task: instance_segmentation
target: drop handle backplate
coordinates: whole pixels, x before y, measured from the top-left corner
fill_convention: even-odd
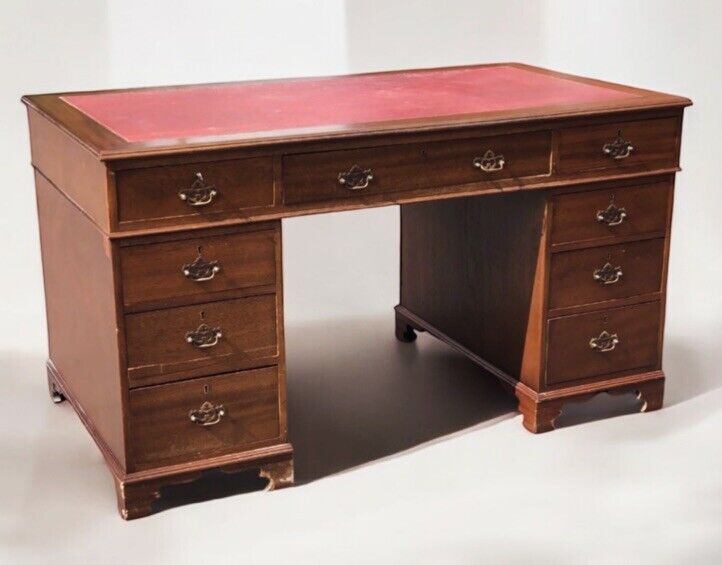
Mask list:
[[[364,169],[356,164],[347,171],[339,173],[337,177],[339,184],[352,191],[361,190],[369,186],[369,183],[374,179],[371,169]]]
[[[623,207],[618,207],[611,201],[609,205],[605,210],[597,210],[595,217],[598,222],[603,223],[610,227],[621,225],[628,216],[626,209]]]
[[[635,149],[633,145],[621,136],[621,129],[617,134],[616,138],[612,141],[603,145],[602,150],[604,155],[616,160],[624,159],[629,157]]]
[[[194,181],[190,187],[179,191],[178,195],[181,200],[192,206],[197,207],[209,205],[214,199],[218,195],[218,191],[214,185],[207,185],[203,178],[202,172],[196,172]]]
[[[201,324],[196,330],[190,331],[185,334],[186,342],[198,348],[208,348],[217,345],[222,336],[222,330],[218,327],[211,327],[206,324]]]
[[[195,260],[191,263],[183,265],[181,269],[184,276],[192,281],[199,282],[207,281],[213,279],[218,272],[220,272],[221,268],[219,261],[205,261],[200,254],[199,254]]]
[[[617,345],[620,341],[617,334],[608,332],[604,330],[596,337],[591,338],[589,341],[590,348],[603,353],[609,352],[615,349]]]
[[[495,153],[491,150],[487,150],[482,157],[475,157],[472,162],[473,166],[480,169],[485,172],[495,172],[500,171],[505,167],[506,161],[504,155]]]
[[[617,283],[621,279],[623,272],[620,266],[613,266],[611,263],[607,262],[600,268],[595,269],[593,273],[593,279],[603,285],[609,285]]]
[[[194,423],[204,426],[211,426],[220,422],[222,418],[226,413],[223,405],[215,405],[208,401],[206,401],[201,404],[200,408],[189,411],[189,420]]]

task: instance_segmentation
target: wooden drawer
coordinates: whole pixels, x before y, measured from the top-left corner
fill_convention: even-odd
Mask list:
[[[659,366],[660,321],[661,307],[659,302],[655,301],[637,305],[572,316],[551,319],[548,323],[548,345],[546,367],[546,384],[551,385],[635,369],[650,370]],[[600,337],[603,331],[618,336],[618,341],[613,350],[602,352],[602,347],[592,348],[590,344],[591,339]]]
[[[569,194],[557,195],[553,199],[551,238],[554,244],[650,233],[663,234],[667,230],[671,187],[671,180],[643,185],[601,189]],[[624,211],[624,218],[619,217],[615,219],[614,214]]]
[[[120,253],[124,305],[127,311],[132,311],[214,300],[224,296],[223,292],[243,289],[247,292],[274,292],[276,280],[276,262],[278,242],[278,230],[268,229],[261,231],[228,234],[122,247]]]
[[[274,205],[273,170],[271,157],[193,163],[167,166],[123,170],[117,172],[118,216],[120,224],[163,219],[167,223],[187,223],[204,219],[213,220],[237,216],[247,210]]]
[[[173,464],[238,451],[277,439],[280,435],[278,386],[278,374],[276,366],[227,374],[176,383],[141,388],[130,391],[129,410],[131,458],[136,470],[163,464]]]
[[[552,254],[550,276],[549,309],[588,304],[652,293],[657,293],[661,291],[665,239],[661,238],[616,245],[598,247]]]
[[[284,201],[288,204],[337,199],[359,198],[363,196],[498,180],[550,174],[551,133],[546,131],[521,134],[431,142],[424,144],[411,144],[303,154],[286,156],[283,160]],[[364,171],[369,171],[372,177],[363,188],[351,190],[352,179],[341,185],[339,175],[349,171],[355,166]],[[483,158],[487,151],[503,157],[504,163],[500,170],[486,172],[474,164],[475,158]],[[359,184],[365,184],[363,175]]]
[[[678,117],[638,121],[616,122],[595,126],[587,126],[564,129],[559,131],[558,162],[557,171],[561,174],[571,174],[592,171],[609,171],[650,170],[662,168],[675,168],[678,163],[679,138],[681,123]],[[626,157],[625,142],[629,142],[633,148]],[[618,158],[613,157],[614,153],[618,151]]]
[[[128,376],[131,387],[167,382],[198,376],[272,364],[276,363],[279,355],[276,310],[276,294],[264,295],[126,315],[126,331]],[[188,332],[196,332],[203,324],[209,329],[207,337],[201,330],[189,337]],[[215,329],[221,333],[221,337],[215,340]],[[189,343],[188,338],[195,339],[195,343]]]

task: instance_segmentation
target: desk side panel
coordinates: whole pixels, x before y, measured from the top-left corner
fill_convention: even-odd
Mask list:
[[[62,381],[62,387],[78,411],[82,419],[106,456],[111,455],[122,469],[125,464],[123,413],[124,399],[121,384],[121,362],[117,318],[112,244],[108,238],[58,190],[37,171],[35,177],[39,218],[49,342],[49,356]]]
[[[439,201],[401,206],[401,306],[468,351],[515,379],[519,379],[526,342],[543,228],[546,194],[541,191],[522,192]]]
[[[49,119],[30,107],[28,113],[31,146],[32,164],[63,193],[99,227],[107,234],[110,230],[110,201],[108,193],[107,171],[104,165],[87,149]]]

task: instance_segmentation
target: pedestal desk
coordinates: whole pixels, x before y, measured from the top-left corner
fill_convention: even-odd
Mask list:
[[[68,399],[102,452],[115,478],[120,515],[127,519],[150,514],[163,486],[195,480],[205,469],[259,469],[271,489],[293,484],[292,446],[287,441],[282,269],[282,217],[399,204],[401,217],[401,290],[395,317],[396,338],[411,343],[422,330],[451,345],[501,381],[517,396],[524,426],[532,432],[550,431],[565,402],[607,393],[637,392],[646,411],[661,407],[664,385],[661,361],[674,177],[678,167],[684,98],[557,73],[520,64],[499,64],[333,77],[26,96],[39,216],[49,335],[48,379],[53,400]]]

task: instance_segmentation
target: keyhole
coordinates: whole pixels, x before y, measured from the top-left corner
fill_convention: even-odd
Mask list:
[[[205,313],[206,312],[202,311],[200,313],[200,319],[203,320],[205,319]]]
[[[210,391],[210,387],[208,384],[204,384],[206,385],[203,385],[203,393],[206,395],[208,395]]]
[[[420,153],[422,158],[426,159],[428,155],[427,156],[427,151],[424,149],[422,149]]]
[[[198,256],[200,257],[202,254],[202,250],[201,246],[198,246],[197,248]]]

